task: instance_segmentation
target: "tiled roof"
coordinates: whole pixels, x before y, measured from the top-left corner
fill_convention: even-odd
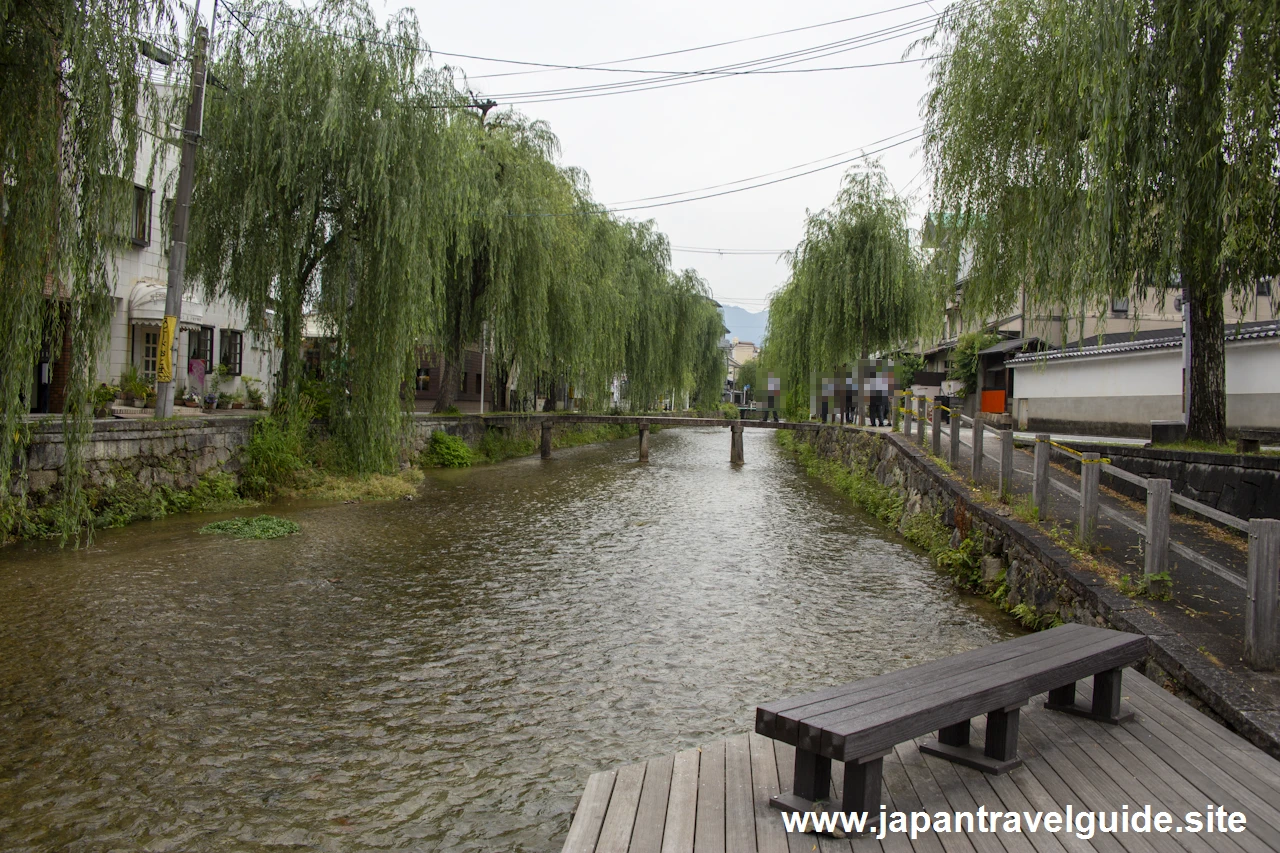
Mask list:
[[[1035,363],[1044,360],[1048,361],[1099,356],[1180,347],[1182,343],[1181,329],[1151,331],[1134,335],[1130,339],[1109,343],[1020,355],[1005,362],[1005,366],[1016,366]],[[1228,342],[1280,337],[1280,321],[1260,321],[1251,323],[1233,324],[1226,327],[1224,339]]]

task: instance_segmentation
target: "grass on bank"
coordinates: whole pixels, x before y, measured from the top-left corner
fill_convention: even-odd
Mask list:
[[[1251,456],[1280,457],[1280,450],[1263,450],[1243,453],[1237,450],[1234,443],[1219,444],[1205,441],[1189,439],[1177,442],[1156,444],[1149,445],[1154,450],[1178,451],[1185,452],[1225,454],[1235,456]]]

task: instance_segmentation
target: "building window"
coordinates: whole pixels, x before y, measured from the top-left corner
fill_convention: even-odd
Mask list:
[[[193,330],[188,332],[188,360],[202,360],[207,371],[213,366],[213,348],[214,328],[202,325],[198,330]]]
[[[142,373],[149,379],[154,380],[157,372],[157,366],[159,335],[158,331],[149,331],[144,333],[142,353]]]
[[[219,363],[226,368],[228,374],[235,376],[241,375],[242,369],[243,345],[243,332],[229,329],[223,329],[220,334],[220,348]]]
[[[134,186],[134,190],[131,231],[130,235],[131,241],[135,246],[144,247],[149,245],[151,241],[151,231],[152,191],[144,187]]]
[[[478,373],[474,375],[476,380],[475,385],[475,393],[480,394],[482,393],[482,374]]]
[[[1263,297],[1270,298],[1272,293],[1272,280],[1264,278],[1259,280],[1257,283],[1256,294],[1259,297]]]
[[[1111,313],[1115,316],[1127,316],[1129,311],[1129,298],[1113,297],[1111,300]]]
[[[418,368],[416,374],[416,390],[420,392],[429,392],[430,388],[430,368]]]

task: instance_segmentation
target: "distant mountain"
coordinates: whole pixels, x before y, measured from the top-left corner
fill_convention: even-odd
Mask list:
[[[767,323],[767,309],[760,312],[751,312],[739,307],[730,305],[724,305],[722,311],[724,319],[724,324],[729,330],[728,336],[737,338],[743,341],[749,341],[759,346],[762,342],[765,334]]]

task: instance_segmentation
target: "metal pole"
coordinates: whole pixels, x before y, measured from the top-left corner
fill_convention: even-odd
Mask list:
[[[1183,342],[1182,346],[1184,425],[1189,428],[1191,413],[1192,390],[1191,375],[1192,352],[1190,307],[1189,302],[1189,288],[1182,288],[1182,298]]]
[[[1280,567],[1280,519],[1250,519],[1245,636],[1245,660],[1247,665],[1256,670],[1273,671],[1277,664],[1277,634],[1276,611],[1278,571]]]
[[[1083,453],[1081,461],[1081,496],[1078,537],[1083,544],[1093,541],[1097,526],[1100,476],[1100,466],[1097,460],[1101,458],[1099,453]]]
[[[1034,452],[1033,500],[1038,513],[1039,519],[1044,521],[1048,516],[1049,484],[1051,451],[1049,434],[1037,434]]]
[[[196,30],[191,69],[192,93],[182,134],[183,140],[171,231],[165,313],[162,323],[158,350],[155,418],[162,419],[173,415],[174,371],[178,355],[178,328],[180,323],[187,250],[187,236],[191,198],[194,180],[195,157],[202,124],[203,102],[205,83],[205,58],[209,31],[200,25]]]

